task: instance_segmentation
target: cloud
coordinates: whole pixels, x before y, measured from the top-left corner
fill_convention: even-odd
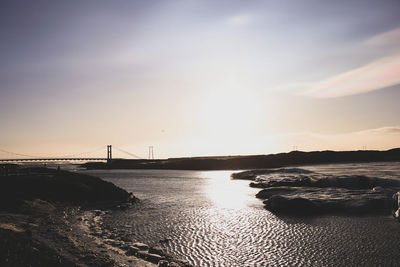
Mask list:
[[[240,14],[242,15],[238,15],[232,16],[227,18],[227,23],[231,25],[245,25],[250,23],[252,19],[252,17],[250,15],[246,14]]]
[[[384,88],[395,85],[400,84],[400,53],[396,53],[396,54],[376,60],[366,65],[346,72],[326,79],[315,83],[311,88],[311,89],[301,94],[318,98],[332,98],[363,93]]]
[[[400,43],[400,28],[396,28],[396,29],[377,35],[367,40],[367,44],[369,45],[376,46],[398,46]]]
[[[384,134],[400,134],[400,126],[391,126],[387,127],[383,127],[381,128],[371,129],[367,130],[358,132],[360,134],[379,134],[377,135]]]
[[[380,58],[365,65],[336,75],[317,82],[311,83],[309,87],[300,94],[318,98],[332,98],[358,94],[381,89],[400,84],[400,28],[396,28],[396,29],[374,36],[363,43],[364,46],[377,48],[387,52],[387,56]]]

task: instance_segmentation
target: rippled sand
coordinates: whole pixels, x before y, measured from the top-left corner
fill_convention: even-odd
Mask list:
[[[204,208],[179,213],[173,218],[166,218],[159,220],[150,215],[132,213],[131,221],[123,213],[115,214],[105,221],[110,224],[124,229],[124,233],[135,239],[154,244],[167,237],[170,241],[163,246],[172,254],[187,259],[192,263],[202,266],[252,266],[283,265],[346,266],[370,266],[375,265],[395,266],[400,263],[400,257],[398,250],[400,243],[400,225],[390,217],[376,216],[358,217],[328,216],[309,219],[279,218],[262,209],[250,209],[246,211],[221,213]],[[149,218],[145,223],[142,218]]]

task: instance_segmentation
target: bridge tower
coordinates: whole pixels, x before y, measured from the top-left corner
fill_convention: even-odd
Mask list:
[[[148,157],[149,155],[149,160],[154,160],[154,151],[153,146],[149,146],[149,153]]]
[[[112,159],[112,145],[107,145],[107,162],[110,162]]]

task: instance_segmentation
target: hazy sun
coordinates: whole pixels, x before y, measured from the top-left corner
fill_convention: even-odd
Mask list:
[[[257,112],[256,105],[252,95],[247,91],[245,89],[232,87],[222,89],[214,90],[209,94],[209,97],[204,105],[204,112],[202,115],[203,123],[212,136],[240,136],[252,134],[258,126],[257,123],[259,114]]]

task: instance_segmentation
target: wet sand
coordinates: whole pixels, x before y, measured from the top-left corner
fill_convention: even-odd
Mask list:
[[[97,223],[96,211],[84,211],[76,207],[56,205],[41,200],[25,201],[19,213],[3,212],[0,213],[0,226],[2,253],[3,252],[1,266],[21,266],[30,264],[33,266],[156,266],[156,265],[138,258],[131,256],[125,256],[124,251],[106,244],[102,239],[96,236],[93,228]]]
[[[25,171],[20,175],[0,177],[0,266],[140,266],[190,266],[186,262],[177,260],[165,254],[163,250],[156,247],[150,247],[135,240],[125,238],[118,234],[118,229],[107,229],[103,226],[102,217],[113,209],[123,209],[139,201],[126,191],[98,178],[85,175],[41,168],[33,170]]]

